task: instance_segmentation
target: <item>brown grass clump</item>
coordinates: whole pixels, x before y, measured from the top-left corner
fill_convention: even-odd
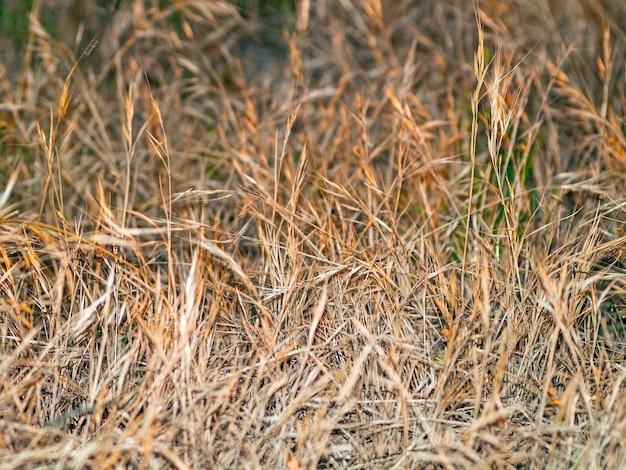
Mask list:
[[[127,0],[121,2],[63,1],[57,7],[35,0],[24,23],[24,32],[4,33],[0,75],[0,468],[622,468],[626,466],[626,238],[625,6],[618,0],[493,0],[288,2]]]

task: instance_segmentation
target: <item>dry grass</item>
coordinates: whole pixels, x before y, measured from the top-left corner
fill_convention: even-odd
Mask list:
[[[624,468],[626,464],[626,237],[622,228],[626,219],[625,8],[619,0],[447,1],[298,1],[298,11],[268,16],[263,2],[250,2],[245,12],[224,1],[165,2],[132,0],[99,9],[93,1],[60,2],[55,11],[35,0],[27,45],[4,57],[0,77],[0,355],[0,468]]]

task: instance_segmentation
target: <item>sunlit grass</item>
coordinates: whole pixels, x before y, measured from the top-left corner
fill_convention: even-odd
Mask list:
[[[224,1],[164,2],[137,0],[103,8],[89,1],[54,11],[35,1],[20,66],[0,68],[0,466],[4,468],[154,468],[620,468],[626,465],[626,328],[624,66],[625,31],[611,19],[626,15],[623,7],[568,0],[557,11],[546,2],[485,1],[381,2],[277,2],[274,17],[269,3]]]

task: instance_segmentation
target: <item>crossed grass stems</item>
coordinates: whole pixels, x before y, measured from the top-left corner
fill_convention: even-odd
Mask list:
[[[423,18],[415,8],[400,12],[373,2],[347,2],[337,11],[299,10],[294,32],[285,34],[287,61],[259,46],[238,46],[242,29],[259,27],[224,1],[201,10],[179,6],[115,11],[141,25],[141,30],[108,31],[90,54],[110,54],[99,68],[47,34],[33,10],[29,51],[17,86],[2,74],[5,188],[0,199],[0,252],[2,299],[2,465],[233,467],[539,467],[567,465],[617,467],[624,462],[624,264],[623,201],[624,179],[623,82],[615,93],[616,60],[609,26],[598,30],[597,95],[587,93],[580,59],[572,52],[556,61],[538,44],[522,54],[506,40],[506,25],[495,20],[487,1],[468,16],[455,1],[433,9],[433,22],[461,18],[474,26],[457,32],[474,46],[470,61],[455,64],[463,48],[414,32],[402,18]],[[272,76],[253,77],[223,43],[271,62]]]

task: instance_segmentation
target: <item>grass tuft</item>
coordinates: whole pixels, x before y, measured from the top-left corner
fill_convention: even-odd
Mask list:
[[[626,264],[625,206],[626,134],[624,81],[625,11],[619,2],[490,0],[293,2],[229,1],[162,2],[135,0],[103,6],[93,1],[28,4],[28,31],[6,30],[0,44],[18,41],[27,46],[0,57],[0,465],[5,468],[619,468],[626,466]]]

